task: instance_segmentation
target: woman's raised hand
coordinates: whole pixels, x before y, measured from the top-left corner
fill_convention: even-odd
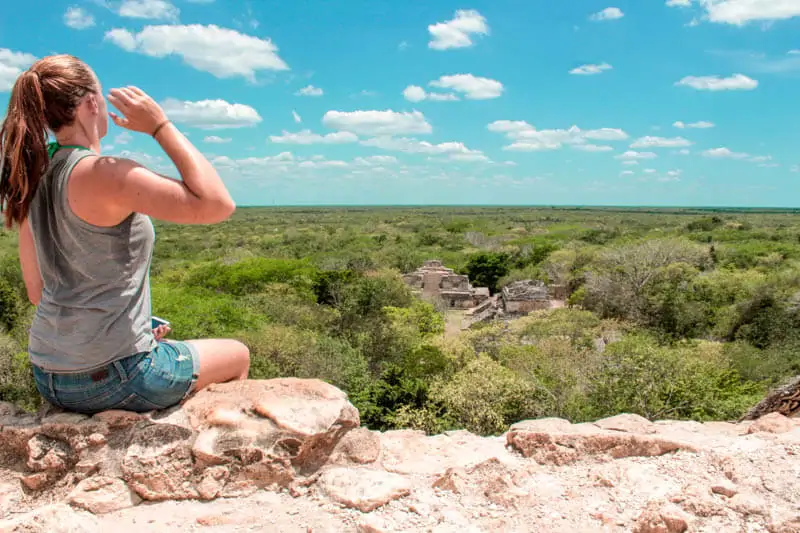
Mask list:
[[[164,111],[152,98],[139,88],[134,86],[111,89],[108,98],[109,102],[121,112],[121,116],[109,111],[110,116],[116,125],[129,130],[152,135],[161,124],[168,120]]]

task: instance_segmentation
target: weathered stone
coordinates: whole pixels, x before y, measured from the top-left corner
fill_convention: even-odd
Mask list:
[[[594,425],[602,429],[619,431],[631,433],[649,434],[657,432],[656,425],[647,419],[639,415],[633,414],[622,414],[596,421]]]
[[[215,466],[205,470],[203,477],[197,486],[199,497],[205,500],[210,500],[216,498],[221,493],[229,474],[228,468],[220,466]]]
[[[664,504],[656,501],[649,503],[640,515],[633,529],[633,533],[682,533],[688,530],[690,517],[675,505],[669,504]]]
[[[111,429],[120,429],[125,428],[140,422],[146,419],[144,415],[135,412],[118,410],[110,410],[95,414],[92,418],[93,420],[104,424]]]
[[[124,481],[118,478],[112,478],[101,476],[97,476],[85,479],[78,484],[68,496],[67,501],[72,505],[95,514],[104,514],[135,506],[142,500],[131,491]]]
[[[481,438],[464,431],[449,432],[445,434],[428,437],[422,431],[400,430],[387,432],[381,435],[381,464],[387,471],[403,474],[418,474],[439,475],[444,473],[448,468],[457,467],[467,468],[493,457],[507,454],[504,438]]]
[[[17,406],[11,403],[2,401],[4,402],[0,402],[0,417],[13,416],[18,414],[20,410]]]
[[[19,481],[28,489],[32,491],[38,491],[43,489],[50,485],[52,481],[51,476],[44,472],[38,472],[33,474],[22,476]]]
[[[798,515],[786,518],[786,517],[777,518],[771,521],[767,526],[768,533],[796,533],[800,531],[800,513]]]
[[[466,471],[462,468],[449,468],[446,472],[435,480],[432,485],[432,488],[444,491],[448,491],[457,494],[461,494],[465,493],[469,486]]]
[[[786,433],[794,429],[794,424],[789,418],[777,412],[773,412],[765,415],[753,422],[749,427],[747,433],[750,434],[762,432],[767,433]]]
[[[719,482],[711,485],[711,490],[713,493],[722,495],[726,497],[730,498],[734,496],[738,493],[738,489],[736,487],[733,483],[726,479]]]
[[[695,485],[689,485],[679,494],[669,499],[673,503],[678,503],[686,511],[697,516],[702,517],[719,516],[725,514],[726,510],[712,495],[711,490],[707,486]]]
[[[320,490],[333,501],[347,507],[357,509],[363,512],[370,512],[394,500],[408,495],[411,490],[411,484],[409,479],[403,476],[375,469],[362,468],[332,467],[324,471],[319,480]]]
[[[532,458],[542,464],[565,465],[590,456],[607,456],[613,458],[619,458],[637,456],[645,457],[662,455],[679,450],[696,451],[693,446],[667,439],[657,435],[640,435],[600,429],[589,425],[577,426],[561,420],[550,422],[550,428],[541,423],[524,422],[513,426],[507,434],[507,443],[525,456]]]
[[[97,519],[89,513],[75,511],[65,504],[57,504],[42,507],[11,520],[0,522],[0,532],[5,533],[101,533],[102,529]]]
[[[730,508],[744,515],[767,515],[767,505],[763,498],[753,493],[738,493],[729,500],[729,504]]]
[[[47,471],[52,472],[62,472],[77,461],[70,446],[66,443],[62,441],[50,438],[41,434],[37,434],[27,442],[28,454],[27,466],[30,469],[37,472]]]
[[[387,519],[372,515],[368,515],[360,519],[356,526],[356,533],[391,533],[394,529]]]
[[[332,464],[368,464],[373,463],[378,460],[381,450],[381,443],[379,434],[368,429],[361,427],[347,432],[337,445],[332,454],[329,463]]]

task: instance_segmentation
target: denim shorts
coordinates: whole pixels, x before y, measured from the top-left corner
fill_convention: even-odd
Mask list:
[[[69,411],[88,414],[114,409],[142,412],[164,409],[179,403],[192,392],[196,384],[199,367],[199,358],[195,348],[189,343],[177,341],[162,341],[151,351],[132,355],[86,373],[51,373],[33,365],[34,376],[37,388],[44,398],[53,405]]]

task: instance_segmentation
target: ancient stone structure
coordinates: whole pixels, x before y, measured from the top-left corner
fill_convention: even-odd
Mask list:
[[[547,286],[543,282],[535,280],[526,280],[511,283],[502,289],[502,299],[504,312],[509,315],[524,315],[536,310],[547,309],[551,307],[550,296]]]
[[[404,281],[416,292],[424,298],[431,300],[441,300],[448,308],[465,309],[471,309],[490,298],[489,288],[473,288],[467,276],[455,274],[453,270],[444,266],[440,260],[429,260],[424,263],[422,267],[413,272],[403,276]]]
[[[800,532],[800,516],[797,505],[797,472],[800,467],[800,420],[772,411],[751,422],[651,421],[631,413],[577,425],[556,417],[519,422],[501,436],[483,438],[462,430],[431,436],[412,430],[377,432],[360,427],[359,414],[342,391],[317,380],[279,379],[214,385],[170,410],[141,414],[112,410],[91,417],[63,412],[23,413],[11,404],[0,402],[0,533],[140,533],[144,531],[249,531],[391,533],[418,531],[437,533],[606,531],[610,533],[679,533],[691,531],[750,531],[786,533]]]

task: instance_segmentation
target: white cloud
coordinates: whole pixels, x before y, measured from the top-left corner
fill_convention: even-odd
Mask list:
[[[129,143],[129,142],[133,140],[133,136],[127,131],[123,131],[123,132],[116,136],[113,141],[117,145],[125,145]]]
[[[792,165],[794,166],[790,167],[790,172],[796,173],[800,173],[800,165]]]
[[[347,162],[339,160],[320,160],[316,161],[304,161],[299,163],[298,166],[300,168],[312,169],[329,168],[339,168],[348,167],[349,165]]]
[[[625,170],[620,172],[620,176],[623,176],[634,175],[634,172],[630,170]]]
[[[417,102],[425,100],[436,101],[456,101],[460,100],[458,96],[454,94],[436,93],[428,93],[421,87],[413,85],[409,85],[403,92],[404,97],[409,101],[413,102]]]
[[[25,68],[26,69],[38,59],[29,53],[17,52],[4,48],[0,48],[0,92],[7,92],[11,90],[16,80]]]
[[[362,166],[368,166],[370,167],[384,165],[391,165],[400,163],[395,156],[377,155],[375,156],[358,157],[354,159],[354,164]]]
[[[500,133],[513,133],[523,131],[531,131],[535,129],[533,126],[524,121],[497,120],[489,124],[486,128],[490,131]]]
[[[309,145],[316,144],[343,144],[357,142],[358,138],[355,134],[345,131],[341,131],[324,135],[313,133],[310,130],[306,129],[296,133],[290,133],[284,130],[280,136],[269,136],[272,143]]]
[[[780,164],[776,163],[764,163],[757,165],[762,168],[776,168],[780,167]]]
[[[323,95],[324,91],[320,88],[314,87],[313,85],[309,85],[305,87],[298,90],[295,95],[301,96],[318,97]]]
[[[611,65],[607,63],[600,64],[587,64],[573,69],[569,71],[570,74],[577,75],[592,75],[599,74],[607,70],[614,69]]]
[[[675,152],[679,155],[690,155],[690,150],[686,149],[682,149]]]
[[[585,144],[579,144],[572,147],[575,149],[580,150],[588,152],[601,152],[612,151],[613,147],[605,145]]]
[[[707,17],[711,22],[741,25],[754,21],[768,21],[783,20],[800,16],[800,3],[796,0],[704,0],[702,4],[707,13]]]
[[[647,168],[643,170],[644,173],[651,174],[656,173],[657,171],[656,169],[648,168]]]
[[[618,19],[624,17],[624,13],[620,9],[616,7],[609,7],[601,11],[590,16],[590,20],[597,21],[613,20]]]
[[[214,135],[210,136],[207,136],[203,139],[205,143],[218,144],[223,144],[232,142],[232,138],[224,138],[217,136],[212,136]]]
[[[695,129],[701,129],[714,128],[716,124],[706,121],[700,121],[693,123],[685,123],[681,121],[676,121],[673,126],[680,129],[690,128]]]
[[[627,133],[620,129],[608,128],[602,128],[583,132],[583,136],[587,139],[597,140],[612,141],[625,140],[629,137]]]
[[[741,74],[736,74],[727,78],[722,78],[718,76],[688,76],[675,83],[679,86],[685,86],[700,90],[718,91],[725,90],[753,90],[758,87],[758,81]]]
[[[180,13],[179,9],[170,2],[166,0],[123,0],[119,7],[118,12],[120,16],[132,18],[160,20],[177,20]]]
[[[288,152],[283,152],[274,156],[268,156],[259,158],[253,157],[238,159],[233,159],[227,156],[220,156],[214,158],[210,161],[214,167],[221,171],[229,170],[241,175],[263,175],[264,170],[288,170],[290,166],[295,165],[296,160],[292,153]]]
[[[262,118],[254,108],[243,104],[231,103],[220,99],[214,100],[206,100],[195,102],[185,101],[169,98],[162,103],[163,108],[169,118],[176,122],[203,129],[239,128],[253,126],[261,122]]]
[[[615,156],[615,159],[622,160],[640,160],[658,158],[657,154],[650,152],[627,151],[622,154]]]
[[[322,120],[324,125],[332,129],[370,136],[417,134],[427,134],[432,132],[432,127],[421,112],[417,111],[407,112],[397,112],[390,110],[381,111],[375,110],[364,111],[360,110],[351,112],[329,111],[325,114]]]
[[[667,0],[666,5],[669,7],[690,7],[692,2],[692,0]]]
[[[292,114],[293,118],[296,123],[302,123],[302,119],[299,114],[295,111],[293,109]]]
[[[746,153],[740,153],[734,152],[729,149],[725,147],[718,147],[720,148],[711,149],[703,151],[702,155],[706,157],[719,158],[744,159],[751,157]]]
[[[82,8],[73,6],[67,9],[63,17],[64,24],[72,29],[81,30],[86,29],[95,25],[95,21],[92,15]]]
[[[428,29],[432,38],[428,45],[433,50],[443,50],[468,47],[474,45],[472,37],[476,35],[488,35],[489,28],[485,18],[476,10],[457,10],[453,19],[448,21],[429,25]]]
[[[263,70],[279,71],[288,70],[286,63],[277,55],[278,49],[269,39],[265,40],[213,25],[196,25],[169,25],[147,26],[137,34],[124,29],[114,29],[106,33],[105,38],[127,51],[158,58],[174,55],[182,57],[185,63],[199,70],[208,72],[220,78],[239,76],[254,81],[256,72]]]
[[[794,49],[796,50],[791,50],[786,53],[789,55],[800,55],[800,49]]]
[[[651,136],[644,136],[634,141],[630,146],[632,148],[673,148],[690,146],[694,143],[682,137],[671,138],[667,138]]]
[[[626,160],[621,162],[623,163],[621,164],[626,165],[632,166],[635,165],[639,165],[639,162],[635,160]]]
[[[464,94],[465,98],[474,100],[483,99],[490,99],[500,97],[504,89],[501,82],[492,79],[481,77],[477,77],[471,74],[444,75],[437,80],[429,82],[429,86],[445,89],[450,89]]]
[[[381,136],[361,141],[361,145],[387,150],[432,155],[448,155],[451,159],[465,161],[486,160],[481,151],[468,149],[462,142],[447,142],[436,144],[411,138],[400,138]]]

